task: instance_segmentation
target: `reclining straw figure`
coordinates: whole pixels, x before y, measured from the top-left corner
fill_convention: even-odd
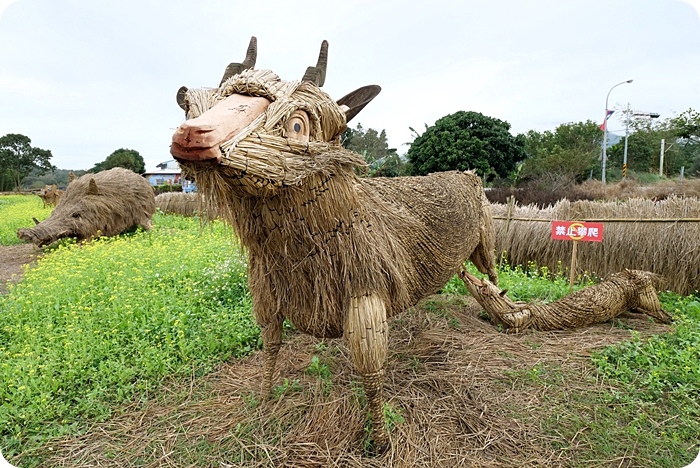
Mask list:
[[[323,41],[317,65],[308,68],[302,80],[285,82],[270,70],[254,70],[257,44],[253,36],[244,63],[230,63],[217,89],[179,89],[176,99],[188,118],[174,133],[170,152],[179,162],[185,175],[193,178],[206,204],[232,224],[249,255],[249,286],[253,300],[253,313],[261,328],[264,347],[263,392],[270,392],[275,364],[282,340],[282,327],[285,317],[303,332],[322,338],[345,337],[355,368],[362,377],[373,426],[373,439],[379,450],[389,443],[382,416],[383,366],[387,356],[387,319],[440,289],[468,258],[495,283],[493,223],[479,177],[470,172],[445,172],[422,177],[382,178],[358,178],[354,169],[366,167],[362,157],[343,148],[339,139],[348,122],[381,91],[378,85],[364,86],[335,102],[320,89],[325,79],[328,43]]]

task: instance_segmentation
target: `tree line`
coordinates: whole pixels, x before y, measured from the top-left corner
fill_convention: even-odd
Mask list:
[[[384,176],[423,175],[433,172],[452,170],[475,170],[489,185],[514,187],[528,185],[543,190],[553,190],[592,178],[600,179],[603,132],[595,121],[561,124],[553,130],[540,132],[531,130],[523,134],[513,135],[508,122],[471,111],[459,111],[439,119],[420,134],[412,128],[413,139],[406,154],[399,155],[397,149],[389,147],[385,130],[366,129],[360,124],[346,130],[341,137],[343,147],[364,155],[368,170],[359,175],[373,177]],[[691,108],[675,117],[659,120],[633,114],[629,115],[629,136],[627,140],[627,174],[640,178],[658,171],[661,151],[661,139],[665,141],[662,172],[666,176],[678,176],[682,170],[686,176],[700,177],[700,114]],[[0,138],[0,191],[18,190],[22,187],[38,188],[46,184],[68,185],[68,172],[51,165],[51,151],[33,147],[29,138],[19,134],[8,134]],[[145,173],[145,163],[138,151],[120,148],[88,170],[75,172],[97,172],[115,167],[124,167],[139,173]],[[624,154],[624,139],[608,148],[606,180],[621,180]]]
[[[52,155],[51,151],[32,146],[30,137],[19,134],[6,134],[0,138],[0,191],[19,191],[23,189],[37,189],[49,185],[55,184],[60,187],[67,186],[70,172],[74,172],[77,177],[87,172],[95,173],[117,167],[124,167],[140,174],[145,173],[145,163],[143,157],[135,150],[121,148],[113,152],[103,161],[96,164],[89,170],[75,171],[64,169],[59,169],[51,163]]]
[[[510,134],[510,123],[475,112],[460,111],[439,119],[420,134],[412,128],[414,138],[406,154],[400,157],[396,150],[388,147],[385,131],[366,130],[360,125],[345,132],[343,143],[345,147],[364,155],[369,167],[369,176],[423,175],[437,171],[474,169],[490,184],[515,186],[530,185],[543,190],[551,190],[592,178],[601,179],[601,160],[603,132],[598,123],[591,121],[561,124],[553,130],[540,132],[533,130],[517,135]],[[700,176],[700,114],[691,108],[676,117],[658,121],[647,116],[629,115],[630,132],[627,141],[627,175],[644,178],[646,174],[658,172],[660,157],[660,141],[665,140],[663,174],[669,177],[678,176],[682,169],[687,176]],[[607,149],[606,180],[621,180],[624,154],[624,138]]]

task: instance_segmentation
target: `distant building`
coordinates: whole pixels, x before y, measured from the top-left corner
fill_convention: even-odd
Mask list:
[[[157,169],[154,171],[148,171],[142,175],[149,181],[152,186],[157,186],[169,184],[178,184],[182,185],[183,192],[188,192],[197,191],[194,183],[181,177],[181,170],[176,160],[169,160],[157,165]]]

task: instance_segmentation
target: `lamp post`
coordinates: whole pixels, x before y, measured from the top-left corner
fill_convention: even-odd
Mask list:
[[[606,182],[606,171],[607,149],[607,135],[608,131],[607,127],[608,111],[608,103],[610,94],[614,88],[620,85],[627,83],[631,83],[634,81],[631,79],[618,83],[611,88],[607,94],[606,98],[605,107],[605,113],[603,122],[603,126],[604,131],[602,147],[602,175],[601,180],[604,185]]]

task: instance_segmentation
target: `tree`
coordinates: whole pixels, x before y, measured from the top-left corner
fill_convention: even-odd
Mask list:
[[[365,130],[359,122],[355,129],[347,128],[342,137],[342,145],[347,149],[362,155],[369,166],[369,175],[372,177],[378,176],[389,177],[404,175],[405,162],[397,153],[396,148],[389,148],[385,130],[378,131],[371,128]]]
[[[145,163],[143,157],[135,150],[121,148],[115,151],[111,154],[102,162],[96,164],[93,168],[88,171],[94,173],[111,169],[115,167],[122,167],[133,171],[139,174],[145,173]]]
[[[433,172],[475,169],[481,175],[488,178],[496,176],[506,178],[515,168],[517,163],[525,159],[524,138],[520,136],[515,137],[510,134],[510,123],[486,116],[477,112],[460,111],[441,118],[432,126],[426,128],[425,132],[414,140],[407,153],[413,175],[423,175]]]
[[[670,120],[671,123],[675,131],[677,137],[687,140],[693,143],[700,144],[700,113],[690,108],[676,117]]]
[[[44,174],[39,174],[34,171],[24,180],[23,185],[25,188],[30,190],[43,188],[46,185],[56,184],[59,188],[65,188],[69,184],[70,174],[72,171],[75,177],[79,177],[87,171],[81,170],[55,169],[54,171]]]
[[[599,157],[601,153],[602,133],[598,124],[593,121],[589,120],[585,122],[561,124],[552,131],[538,132],[532,129],[524,136],[527,158],[524,163],[520,175],[521,179],[531,181],[537,181],[542,189],[555,190],[567,185],[585,180],[591,172],[599,169]]]
[[[20,134],[8,134],[0,138],[0,173],[4,174],[6,180],[11,180],[12,184],[17,191],[21,190],[22,183],[27,176],[35,170],[39,175],[57,169],[50,162],[52,155],[50,150],[32,147],[30,138]]]
[[[630,116],[630,133],[628,139],[628,170],[636,172],[658,172],[660,160],[660,148],[661,140],[665,140],[664,153],[664,174],[668,176],[679,174],[683,166],[687,174],[691,175],[700,169],[700,114],[690,109],[674,118],[659,120],[649,118],[645,116]],[[624,139],[609,149],[609,161],[612,167],[621,167],[624,156]]]
[[[691,175],[700,175],[700,113],[690,108],[675,118],[671,119],[671,123],[679,139],[680,151],[682,155],[682,160],[686,165],[687,173]]]

